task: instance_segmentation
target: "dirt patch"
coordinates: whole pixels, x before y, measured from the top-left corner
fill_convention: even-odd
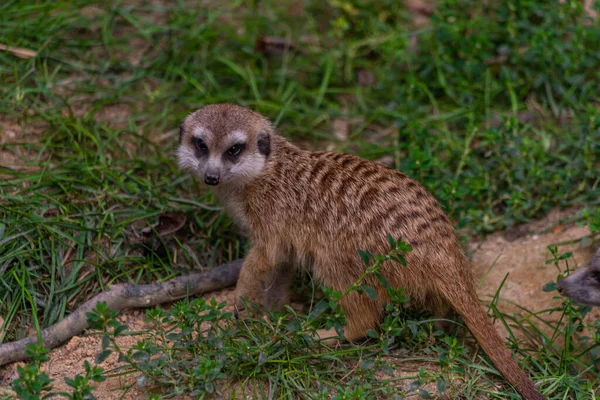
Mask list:
[[[54,391],[69,391],[69,386],[64,382],[64,377],[73,377],[79,374],[84,375],[85,371],[83,367],[84,360],[93,365],[95,357],[101,350],[101,336],[73,337],[66,345],[52,352],[50,361],[43,368],[54,381]],[[111,400],[121,398],[124,387],[134,384],[126,399],[143,396],[135,384],[135,375],[131,374],[123,377],[116,377],[108,379],[97,387],[95,394],[97,398]],[[147,328],[144,322],[144,313],[140,311],[130,311],[119,317],[120,322],[128,325],[130,330],[143,330]],[[120,336],[116,342],[123,348],[131,348],[142,338],[138,336]],[[117,355],[113,354],[101,364],[107,373],[121,365],[117,360]]]
[[[18,171],[32,171],[39,170],[39,166],[25,165],[35,159],[34,153],[26,148],[22,143],[33,143],[40,140],[41,132],[48,126],[44,122],[40,122],[29,124],[24,128],[20,125],[19,121],[4,119],[0,121],[0,178],[7,179],[12,177],[4,173],[3,169]]]
[[[131,108],[128,104],[115,104],[103,107],[95,113],[94,117],[97,122],[105,123],[113,129],[121,128],[122,129],[127,127],[129,119],[132,115]]]
[[[412,23],[415,28],[421,28],[425,26],[429,25],[429,18],[433,13],[435,6],[435,1],[427,0],[406,0],[404,3],[412,18]]]
[[[522,312],[521,307],[533,312],[540,311],[556,306],[560,306],[560,300],[555,300],[556,292],[542,292],[542,285],[555,280],[559,272],[553,264],[544,264],[553,257],[547,247],[555,243],[573,241],[590,234],[589,228],[573,224],[561,225],[560,221],[573,216],[576,210],[562,211],[555,210],[541,220],[520,226],[510,231],[494,233],[482,241],[469,243],[468,249],[472,252],[472,257],[475,276],[481,284],[478,292],[482,300],[491,300],[504,278],[509,274],[500,293],[500,309],[506,313]],[[569,261],[569,268],[573,269],[588,262],[596,249],[591,246],[574,243],[557,247],[560,253],[572,252],[573,256]],[[596,318],[600,314],[592,312],[590,318]]]
[[[23,162],[21,158],[22,155],[19,151],[22,146],[10,146],[11,143],[22,141],[23,133],[19,124],[13,121],[0,121],[0,167],[3,167],[13,169],[18,169],[22,167]]]

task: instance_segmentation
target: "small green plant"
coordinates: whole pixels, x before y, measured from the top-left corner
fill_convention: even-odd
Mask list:
[[[44,391],[48,391],[51,386],[51,381],[46,373],[39,370],[42,363],[49,360],[47,354],[49,350],[39,345],[28,345],[26,349],[26,355],[32,359],[32,362],[23,367],[17,366],[18,377],[11,386],[19,399],[32,400],[39,399]]]
[[[580,223],[588,226],[591,232],[592,239],[596,238],[600,233],[600,207],[592,208],[594,207],[587,207],[582,210],[581,215],[582,220]]]
[[[92,366],[88,361],[84,361],[84,367],[86,372],[84,376],[78,375],[73,378],[65,378],[65,382],[72,388],[71,392],[52,393],[52,381],[45,372],[41,371],[40,366],[45,362],[49,360],[48,354],[49,350],[39,345],[28,345],[26,349],[27,356],[31,358],[31,361],[23,367],[18,366],[17,371],[19,377],[12,382],[11,387],[19,400],[36,400],[50,397],[57,394],[71,400],[88,400],[94,398],[92,393],[95,388],[92,384],[94,382],[102,382],[106,379],[103,373],[103,369],[96,366]],[[7,394],[1,399],[12,399],[11,394]]]
[[[92,384],[94,382],[103,382],[106,378],[103,374],[104,370],[98,366],[93,366],[86,360],[84,362],[85,376],[78,375],[73,378],[65,378],[65,382],[73,389],[71,393],[61,392],[60,394],[70,400],[84,400],[93,399],[92,393],[95,388]]]

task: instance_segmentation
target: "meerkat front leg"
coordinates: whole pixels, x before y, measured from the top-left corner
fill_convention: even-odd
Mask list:
[[[271,279],[271,283],[267,285],[267,296],[266,301],[268,310],[271,311],[277,312],[281,311],[286,304],[289,304],[291,296],[291,288],[295,275],[295,270],[294,266],[288,263],[284,263],[277,267],[274,278]]]
[[[235,308],[238,313],[251,306],[251,302],[264,309],[268,308],[269,302],[268,296],[272,285],[278,284],[276,283],[279,272],[279,265],[271,261],[260,247],[252,247],[246,257],[240,272],[235,291]]]

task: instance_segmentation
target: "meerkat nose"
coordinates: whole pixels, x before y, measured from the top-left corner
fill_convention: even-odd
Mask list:
[[[216,175],[209,175],[207,174],[204,179],[204,182],[208,185],[217,185],[219,182],[219,177]]]

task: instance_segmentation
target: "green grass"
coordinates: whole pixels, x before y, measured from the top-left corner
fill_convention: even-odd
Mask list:
[[[306,1],[303,14],[292,16],[285,2],[229,2],[227,7],[187,5],[180,1],[148,2],[107,1],[33,2],[7,0],[0,4],[0,43],[33,50],[39,55],[26,60],[0,50],[0,123],[18,135],[11,139],[0,138],[0,151],[10,163],[0,166],[0,312],[3,320],[0,343],[21,338],[36,324],[45,327],[60,320],[75,306],[115,281],[144,282],[172,277],[192,267],[209,266],[242,256],[245,244],[226,214],[214,209],[215,200],[190,177],[177,169],[174,156],[180,119],[203,104],[226,101],[249,106],[273,119],[285,135],[307,147],[321,148],[331,143],[335,149],[374,159],[389,155],[397,168],[422,181],[443,204],[457,226],[470,235],[494,231],[539,217],[555,206],[587,205],[591,221],[600,203],[600,107],[600,24],[586,21],[579,2],[494,1],[440,0],[427,27],[413,29],[409,12],[398,1]],[[154,223],[159,214],[166,211],[184,211],[189,222],[163,257],[145,251],[132,243],[133,230]],[[582,374],[552,363],[530,367],[542,376],[558,378],[556,396],[564,395]],[[293,40],[300,51],[277,55],[257,51],[256,42],[267,35]],[[337,140],[331,131],[334,119],[349,120],[350,128],[347,140]],[[374,77],[374,83],[360,84],[358,72]]]

